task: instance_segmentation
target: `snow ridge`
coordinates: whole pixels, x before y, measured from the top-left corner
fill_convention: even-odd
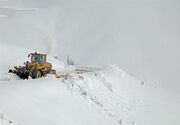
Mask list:
[[[69,74],[67,78],[63,80],[62,81],[72,93],[79,94],[83,96],[91,105],[97,109],[102,113],[117,121],[120,124],[124,123],[130,125],[134,124],[136,122],[128,119],[124,119],[123,114],[124,113],[129,112],[135,112],[136,108],[141,106],[143,107],[144,106],[143,102],[139,99],[132,98],[128,98],[125,94],[124,96],[119,90],[118,92],[118,86],[126,83],[116,83],[113,78],[106,73],[106,72],[110,73],[112,76],[116,74],[125,78],[126,77],[131,77],[114,65],[113,65],[109,67],[102,70],[103,71],[98,71],[94,73],[89,73],[77,75],[78,74]],[[134,83],[128,83],[131,84],[135,84],[140,81],[134,79]],[[120,82],[123,80],[119,81]]]

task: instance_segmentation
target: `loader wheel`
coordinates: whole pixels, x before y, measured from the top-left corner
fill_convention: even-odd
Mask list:
[[[41,70],[38,70],[36,69],[33,74],[33,79],[40,78],[42,75],[40,71]]]
[[[47,69],[47,73],[50,74],[51,72],[51,68],[49,66]]]
[[[35,67],[32,67],[30,70],[29,76],[30,75],[34,80],[34,74],[33,76],[35,69],[36,71]]]
[[[40,71],[41,70],[35,69],[33,66],[30,70],[30,75],[33,79],[40,78],[42,75]]]

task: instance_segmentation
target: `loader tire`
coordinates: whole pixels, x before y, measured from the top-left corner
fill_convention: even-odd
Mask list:
[[[47,73],[50,74],[52,69],[49,67],[47,69]]]
[[[29,76],[30,75],[33,79],[34,75],[33,77],[34,71],[36,70],[33,66],[30,70]]]
[[[39,78],[42,76],[41,72],[39,72],[41,71],[36,69],[33,74],[33,78],[34,77],[33,79]]]
[[[42,75],[40,71],[40,70],[34,68],[34,67],[32,68],[31,68],[30,72],[30,76],[34,79],[36,79],[42,77]]]

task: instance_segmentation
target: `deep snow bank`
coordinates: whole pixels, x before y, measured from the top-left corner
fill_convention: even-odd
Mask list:
[[[118,66],[113,65],[113,66],[108,67],[101,71],[99,71],[94,74],[89,73],[80,75],[70,75],[69,79],[65,80],[66,86],[74,93],[78,93],[84,96],[87,100],[91,104],[101,112],[105,114],[115,120],[120,124],[131,125],[135,124],[140,125],[166,125],[173,124],[178,125],[180,122],[178,116],[180,109],[178,105],[180,104],[180,98],[177,94],[170,91],[152,87],[147,86],[147,85],[131,76],[130,76],[125,72],[117,67]]]
[[[179,119],[180,107],[179,109],[180,101],[180,97],[175,93],[157,88],[150,87],[121,70],[117,66],[113,65],[113,66],[108,67],[94,73],[76,74],[70,72],[66,79],[57,79],[52,76],[35,80],[20,80],[12,74],[4,74],[4,78],[10,78],[6,81],[0,81],[0,97],[1,101],[0,106],[1,111],[18,124],[16,125],[34,125],[64,124],[71,125],[75,124],[79,125],[88,124],[93,124],[116,125],[114,124],[132,125],[136,124],[139,125],[167,125],[171,124],[175,125],[179,125],[180,121]]]

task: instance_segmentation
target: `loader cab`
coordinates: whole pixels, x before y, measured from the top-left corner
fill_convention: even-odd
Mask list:
[[[40,64],[45,64],[46,62],[47,55],[45,54],[41,54],[34,52],[36,53],[31,53],[27,56],[30,57],[31,55],[31,60],[32,64],[34,62],[36,62]]]

